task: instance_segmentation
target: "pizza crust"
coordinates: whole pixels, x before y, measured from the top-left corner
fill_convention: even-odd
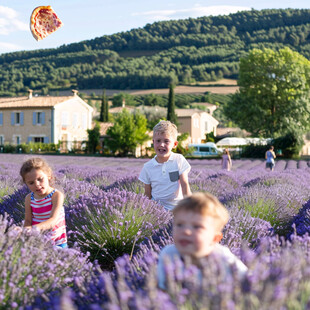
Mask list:
[[[34,38],[38,41],[43,39],[58,29],[63,26],[63,24],[54,11],[51,6],[39,6],[34,9],[31,15],[30,20],[30,29],[32,34]]]

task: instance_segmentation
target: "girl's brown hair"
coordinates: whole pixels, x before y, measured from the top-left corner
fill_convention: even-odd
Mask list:
[[[49,165],[46,161],[39,157],[35,157],[29,159],[24,162],[20,170],[20,175],[22,178],[24,183],[26,174],[30,172],[32,169],[41,170],[50,177],[50,184],[51,186],[54,182],[54,177],[52,168]]]

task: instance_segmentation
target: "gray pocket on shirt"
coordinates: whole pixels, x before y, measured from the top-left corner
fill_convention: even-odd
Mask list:
[[[175,182],[179,180],[179,171],[171,171],[173,172],[169,172],[170,181],[173,182]]]

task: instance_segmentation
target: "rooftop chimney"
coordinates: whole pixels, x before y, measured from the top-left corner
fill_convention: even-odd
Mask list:
[[[73,95],[73,96],[77,96],[78,92],[78,90],[76,90],[72,89]]]
[[[28,99],[31,99],[33,95],[33,90],[29,89],[28,90]]]

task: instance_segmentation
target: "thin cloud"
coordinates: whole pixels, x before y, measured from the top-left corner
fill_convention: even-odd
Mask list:
[[[0,6],[0,35],[8,35],[13,32],[18,31],[28,31],[29,29],[29,25],[19,20],[19,16],[17,12],[13,9],[8,7]]]
[[[234,6],[223,5],[219,6],[196,6],[188,9],[170,10],[160,10],[154,11],[138,12],[131,14],[134,16],[144,16],[154,21],[162,20],[179,19],[191,17],[195,18],[196,17],[214,15],[212,16],[221,15],[227,15],[231,13],[235,13],[239,11],[250,10],[252,9],[248,7],[238,6]]]
[[[4,53],[13,51],[22,49],[22,47],[18,45],[10,43],[4,42],[0,42],[0,53]]]

